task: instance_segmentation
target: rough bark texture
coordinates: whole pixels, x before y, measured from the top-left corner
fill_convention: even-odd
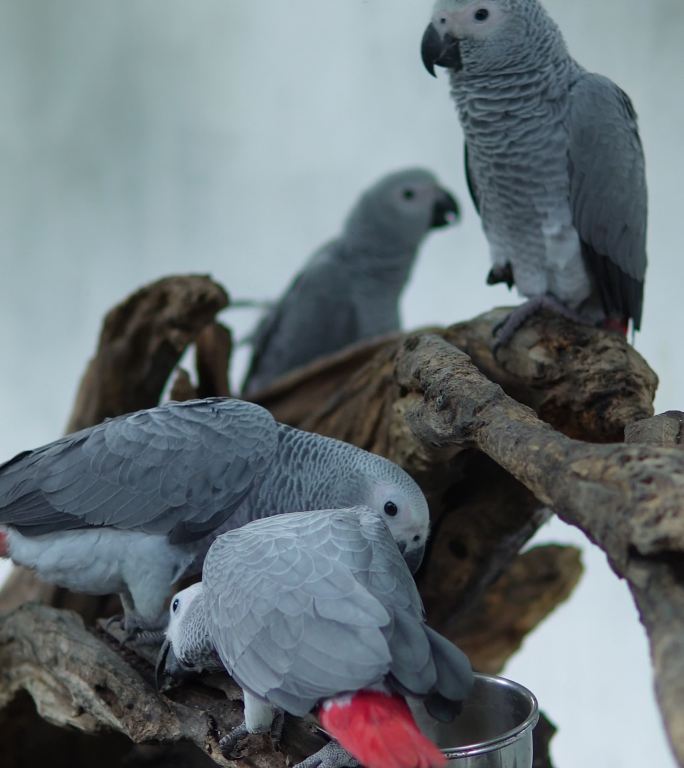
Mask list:
[[[105,734],[105,743],[110,742],[117,760],[126,759],[126,764],[148,764],[152,756],[164,766],[180,757],[184,766],[201,766],[209,764],[202,753],[220,765],[235,765],[221,756],[217,740],[243,720],[239,689],[227,684],[223,691],[200,685],[186,686],[163,695],[158,694],[153,685],[153,666],[128,650],[123,650],[103,633],[86,630],[81,618],[74,613],[45,606],[26,605],[6,616],[0,623],[0,710],[10,704],[20,690],[27,690],[36,704],[39,716],[50,723],[72,728],[87,734]],[[288,728],[284,741],[286,751],[299,759],[324,743],[310,725],[299,723],[296,729]],[[285,768],[285,756],[262,740],[259,750],[249,755],[251,763],[259,768]],[[146,755],[132,748],[132,744],[177,743],[182,741],[193,744],[197,749],[159,753],[151,750]],[[15,759],[3,748],[3,767],[12,768],[26,765],[26,751],[15,743]],[[40,766],[44,764],[49,736],[43,730]],[[88,740],[78,739],[75,746],[75,752],[87,751]],[[100,742],[97,765],[107,760]],[[129,742],[111,739],[110,732],[122,734]],[[2,726],[17,728],[14,717]],[[77,765],[72,756],[69,766]],[[31,738],[35,746],[35,733]]]
[[[495,309],[469,322],[452,325],[444,335],[447,340],[470,356],[473,363],[491,380],[501,385],[505,392],[520,402],[532,407],[540,418],[568,436],[595,442],[622,442],[625,426],[652,414],[653,401],[658,382],[656,376],[636,350],[619,335],[569,323],[555,314],[542,315],[541,321],[525,324],[506,347],[502,348],[495,359],[490,348],[493,328],[506,317],[507,309]]]
[[[646,364],[620,337],[540,316],[527,324],[496,360],[490,352],[492,328],[506,310],[498,310],[448,329],[375,339],[289,375],[256,398],[283,421],[349,441],[397,461],[415,477],[428,495],[433,519],[433,541],[419,582],[431,623],[471,651],[478,667],[496,671],[518,647],[523,635],[569,595],[581,572],[578,553],[570,548],[546,547],[519,556],[521,547],[548,516],[548,505],[605,549],[618,573],[636,581],[638,565],[649,585],[637,594],[647,595],[657,574],[662,604],[643,599],[642,614],[653,639],[660,698],[668,723],[675,723],[682,693],[670,676],[684,654],[666,625],[671,605],[665,592],[682,574],[670,562],[678,557],[683,539],[675,510],[681,506],[681,467],[671,465],[672,455],[684,459],[679,450],[600,444],[618,438],[630,423],[651,417],[656,378]],[[86,730],[114,729],[134,740],[189,741],[216,759],[213,723],[201,712],[218,699],[203,687],[184,688],[162,698],[149,688],[150,668],[90,632],[74,615],[45,608],[22,608],[0,622],[0,706],[14,698],[15,711],[28,709],[18,689],[28,690],[47,719]],[[212,321],[227,300],[225,292],[206,278],[171,278],[144,288],[107,316],[98,350],[82,384],[69,427],[86,426],[103,418],[154,404],[186,346],[198,337],[198,385],[181,374],[175,384],[179,396],[226,394],[225,364],[230,354],[230,336]],[[113,609],[103,601],[69,595],[60,590],[36,588],[35,581],[21,573],[0,598],[0,609],[17,605],[17,597],[40,597],[62,607],[76,607],[89,623]],[[312,750],[297,748],[310,733],[300,724],[292,724],[295,746],[285,749],[290,760]],[[221,704],[215,718],[221,729],[236,721],[237,708]],[[259,765],[282,765],[282,757],[261,749],[250,758]],[[553,730],[546,724],[538,733],[540,745]],[[678,750],[684,739],[670,727]],[[550,765],[546,755],[538,754],[538,765]],[[454,343],[470,352],[477,367]],[[535,408],[549,423],[543,423],[530,408]]]
[[[474,445],[525,485],[565,521],[578,527],[605,552],[616,574],[629,582],[651,642],[658,697],[671,743],[680,765],[684,765],[684,510],[684,456],[680,449],[636,443],[632,445],[593,445],[571,439],[551,429],[528,408],[506,396],[502,389],[484,377],[466,355],[437,336],[411,336],[396,356],[397,381],[406,390],[423,394],[406,413],[406,418],[418,440],[441,447]]]
[[[195,340],[198,381],[197,395],[202,398],[211,397],[226,397],[230,395],[228,378],[228,374],[233,346],[232,334],[229,329],[218,323],[212,323],[204,328],[199,334]]]
[[[526,323],[495,359],[492,350],[493,330],[509,310],[500,308],[445,329],[430,328],[414,332],[421,335],[435,333],[467,353],[476,367],[512,397],[535,410],[542,419],[569,436],[592,442],[622,441],[625,426],[653,415],[653,400],[658,382],[655,374],[636,351],[620,335],[572,324],[554,315],[541,315]],[[403,336],[393,335],[355,346],[291,373],[253,398],[276,412],[281,420],[304,427],[327,422],[326,412],[337,411],[337,402],[352,400],[353,395],[364,390],[363,380],[356,377],[371,362],[366,378],[375,380],[378,391],[392,379],[392,358]],[[335,429],[344,420],[338,416],[331,423]],[[388,352],[385,356],[374,357],[381,350]],[[384,375],[380,382],[375,377]]]
[[[228,306],[228,294],[208,276],[191,276],[165,278],[142,288],[108,313],[104,321],[97,350],[83,377],[66,431],[71,432],[98,423],[109,417],[156,405],[166,382],[185,349],[215,317],[216,313]]]
[[[452,634],[452,639],[469,657],[478,670],[493,674],[501,673],[510,657],[517,651],[526,636],[571,595],[583,572],[580,553],[575,547],[549,545],[534,548],[517,557],[506,572],[466,611],[461,614]]]
[[[670,411],[655,417],[642,420],[628,425],[625,431],[625,438],[627,443],[639,443],[659,446],[684,447],[684,414],[676,411]]]
[[[656,692],[672,744],[680,764],[684,764],[684,554],[681,546],[670,551],[665,550],[660,554],[644,556],[635,550],[627,563],[623,574],[627,580],[649,636],[653,664],[655,672]],[[670,412],[641,422],[627,429],[627,442],[669,447],[682,456],[682,426],[684,422],[684,412]],[[684,509],[680,500],[679,514],[675,523],[680,529],[684,529]],[[650,478],[646,477],[643,482],[650,485]],[[656,518],[656,526],[662,522]],[[681,474],[681,467],[676,470]]]

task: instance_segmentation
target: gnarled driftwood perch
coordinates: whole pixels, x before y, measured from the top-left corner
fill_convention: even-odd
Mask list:
[[[617,572],[637,582],[637,571],[674,578],[669,558],[678,556],[681,538],[675,507],[681,503],[679,481],[665,478],[674,449],[611,445],[631,423],[652,417],[652,398],[658,380],[642,359],[620,337],[541,316],[528,323],[496,360],[490,352],[492,327],[506,310],[496,310],[467,323],[408,336],[396,335],[361,344],[291,374],[255,398],[285,422],[350,441],[399,462],[420,482],[430,501],[434,535],[420,585],[431,623],[471,652],[477,668],[499,670],[529,630],[570,594],[582,571],[576,549],[546,546],[519,556],[519,550],[547,517],[546,505],[580,527],[607,551]],[[21,688],[29,690],[50,720],[89,731],[112,727],[135,741],[187,739],[216,760],[214,724],[230,725],[236,710],[199,685],[160,698],[149,686],[150,668],[88,630],[73,615],[26,607],[0,621],[0,668],[20,669],[18,674],[0,676],[0,707]],[[89,367],[69,426],[86,426],[104,416],[153,405],[188,343],[197,342],[199,384],[182,377],[175,383],[180,396],[226,394],[230,337],[213,319],[226,300],[225,292],[206,278],[170,278],[147,287],[109,314],[95,359]],[[636,595],[652,637],[660,637],[655,654],[663,709],[676,750],[682,750],[674,713],[682,697],[670,674],[684,653],[671,639],[664,612],[655,611],[651,582]],[[88,666],[97,643],[105,647],[111,664],[133,665],[130,682],[139,695],[135,711],[161,713],[158,730],[141,733],[126,721],[126,688],[111,688],[105,710]],[[51,590],[43,598],[79,609],[89,620],[106,612],[104,602]],[[305,726],[292,723],[285,751],[294,760],[307,751],[301,745],[312,736]],[[60,633],[71,638],[69,653],[78,659],[78,647],[87,651],[80,665],[53,664]],[[250,758],[264,767],[283,759],[265,749]],[[194,710],[207,704],[214,721]],[[29,653],[32,638],[46,649]],[[57,621],[59,632],[41,626]],[[25,576],[28,595],[37,595]],[[549,765],[547,757],[539,754],[540,765]]]

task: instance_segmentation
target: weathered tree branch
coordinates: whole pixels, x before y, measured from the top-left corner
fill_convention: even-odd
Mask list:
[[[534,548],[517,557],[506,572],[467,610],[461,613],[451,638],[469,657],[474,667],[481,671],[493,674],[501,673],[510,658],[520,647],[525,637],[571,595],[583,572],[580,551],[570,546],[547,545]]]
[[[397,381],[409,392],[418,394],[405,416],[419,440],[445,448],[452,446],[474,445],[520,481],[567,522],[579,528],[606,553],[615,573],[629,582],[651,642],[656,674],[656,689],[671,743],[680,765],[684,765],[684,521],[684,455],[681,450],[645,445],[593,445],[566,438],[544,423],[529,409],[513,400],[479,372],[464,353],[434,335],[408,338],[396,359]]]
[[[292,374],[258,397],[281,420],[343,439],[393,458],[417,478],[429,498],[433,520],[433,543],[419,584],[433,625],[471,650],[480,668],[497,669],[518,646],[523,635],[571,592],[581,570],[576,550],[547,547],[519,556],[519,550],[548,515],[542,505],[556,501],[534,464],[535,439],[543,440],[544,451],[557,447],[556,462],[562,464],[564,447],[575,446],[571,459],[580,467],[584,451],[605,450],[605,478],[595,477],[588,501],[596,490],[614,495],[610,447],[572,441],[538,420],[532,411],[506,397],[500,387],[481,374],[452,344],[457,340],[492,379],[536,409],[558,429],[590,442],[603,443],[615,438],[632,420],[649,417],[656,378],[642,359],[618,337],[542,317],[530,322],[497,361],[491,356],[491,329],[502,313],[497,311],[432,335],[391,336],[352,348]],[[227,393],[225,366],[230,354],[230,338],[211,320],[225,302],[225,293],[205,278],[173,278],[147,287],[109,314],[97,354],[85,377],[70,426],[84,426],[104,416],[153,405],[185,346],[198,338],[198,387],[183,379],[182,397]],[[88,656],[77,666],[52,665],[46,654],[19,680],[0,677],[0,706],[21,686],[33,693],[45,713],[58,688],[65,704],[55,722],[72,723],[71,706],[80,692],[84,698],[78,706],[104,726],[118,728],[109,713],[99,714],[98,694],[88,682]],[[23,610],[0,623],[0,655],[24,668],[24,645],[1,640],[21,633],[25,622],[28,636],[40,636],[40,620]],[[161,730],[152,738],[166,741],[187,736],[202,748],[209,744],[204,720],[195,732],[194,714],[175,737]],[[76,597],[78,608],[90,619],[105,612],[102,602]],[[185,688],[171,696],[176,704],[198,706]],[[496,608],[514,595],[527,597],[508,613]],[[49,598],[70,606],[73,598],[59,590]],[[118,702],[109,705],[121,713],[126,691],[117,689]],[[47,674],[53,682],[32,687],[31,680]],[[298,724],[290,730],[298,742],[307,735]],[[58,642],[57,635],[43,634],[46,649]],[[269,754],[259,749],[253,759],[268,764]],[[575,469],[566,484],[585,482]],[[101,642],[82,627],[69,630]],[[68,649],[78,659],[79,638]],[[85,715],[73,723],[80,727],[91,722]],[[162,699],[149,707],[170,706]],[[151,671],[142,669],[143,686]],[[551,472],[552,456],[543,456]],[[497,425],[487,432],[488,419]],[[110,387],[107,377],[119,378]],[[287,754],[296,755],[296,745]]]
[[[624,426],[653,413],[653,402],[658,382],[657,377],[634,348],[619,335],[571,323],[554,314],[543,314],[538,322],[526,323],[516,334],[509,344],[493,356],[491,343],[493,328],[504,319],[509,310],[500,308],[486,313],[471,321],[454,325],[447,329],[444,338],[470,356],[476,367],[492,381],[501,385],[505,392],[518,401],[531,407],[540,418],[568,436],[594,442],[620,442],[624,439]]]
[[[656,693],[672,743],[681,765],[684,760],[684,558],[681,549],[660,555],[643,557],[635,552],[627,563],[625,574],[649,637],[656,684]],[[669,447],[679,451],[681,457],[684,412],[670,412],[638,423],[627,429],[627,442]],[[684,528],[684,509],[680,506],[677,523]]]
[[[20,689],[28,691],[36,703],[40,715],[46,720],[61,726],[69,726],[90,734],[111,731],[121,733],[135,744],[190,742],[219,765],[236,765],[221,755],[218,745],[219,738],[242,721],[240,690],[224,677],[225,692],[199,685],[185,686],[164,696],[157,693],[152,682],[153,666],[110,642],[105,635],[89,632],[76,614],[44,606],[28,605],[20,608],[0,621],[0,710],[9,704]],[[324,743],[308,724],[299,722],[296,728],[288,728],[284,743],[289,753],[300,759]],[[265,738],[257,750],[250,752],[250,762],[258,768],[285,768],[284,753],[275,752]]]
[[[638,443],[651,445],[684,448],[684,414],[676,411],[671,411],[663,414],[636,422],[627,426],[625,432],[625,438],[627,443]]]
[[[207,276],[186,276],[165,278],[142,288],[108,313],[104,321],[97,350],[84,375],[67,428],[68,433],[98,423],[106,418],[156,405],[166,382],[184,351],[213,320],[217,312],[228,306],[228,296],[224,289]]]
[[[197,394],[199,398],[214,397],[227,397],[230,393],[228,374],[233,346],[232,334],[229,329],[218,323],[212,323],[204,328],[195,339],[196,355],[196,365],[198,376],[198,389]]]
[[[625,426],[653,415],[653,401],[658,382],[657,377],[639,354],[618,335],[570,323],[554,315],[540,315],[527,323],[495,358],[492,352],[493,330],[510,310],[500,308],[445,329],[432,328],[416,331],[414,335],[433,333],[440,336],[469,355],[476,367],[514,399],[533,408],[542,419],[568,436],[592,442],[622,442]],[[378,390],[393,381],[393,355],[404,336],[395,334],[355,345],[282,377],[271,387],[255,394],[254,399],[278,414],[280,420],[303,427],[329,423],[336,428],[343,419],[328,420],[326,413],[336,411],[338,403],[350,402],[354,406],[360,404],[355,395],[365,393],[366,380],[373,379]]]
[[[616,570],[624,569],[633,553],[650,557],[680,552],[684,544],[684,530],[681,514],[684,493],[684,455],[677,451],[652,447],[615,445],[593,445],[570,439],[554,431],[528,408],[515,401],[479,372],[464,353],[436,336],[413,337],[408,339],[396,358],[397,381],[409,391],[420,393],[404,415],[419,441],[446,449],[451,446],[474,445],[522,482],[545,504],[550,505],[562,519],[578,527],[607,553]]]

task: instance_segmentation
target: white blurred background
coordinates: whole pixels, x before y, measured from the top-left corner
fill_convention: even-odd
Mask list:
[[[139,285],[165,274],[209,271],[236,296],[275,297],[314,248],[334,234],[359,190],[381,174],[403,166],[423,165],[436,171],[465,204],[464,225],[430,237],[403,302],[406,327],[458,321],[513,299],[503,287],[486,288],[487,247],[463,180],[461,132],[444,75],[433,81],[420,65],[419,42],[431,11],[431,0],[282,0],[270,3],[221,0],[0,0],[0,351],[4,367],[0,380],[0,459],[56,438],[63,430],[81,371],[94,348],[103,312]],[[626,588],[611,574],[602,555],[573,530],[554,520],[537,539],[579,543],[585,550],[586,577],[571,600],[530,637],[507,673],[532,688],[560,730],[552,749],[558,768],[582,765],[621,768],[673,766],[653,698],[647,643]],[[546,1],[547,7],[563,29],[572,52],[587,67],[612,77],[631,95],[640,114],[650,185],[650,258],[643,327],[636,344],[661,377],[657,409],[684,408],[684,363],[678,341],[683,326],[681,238],[684,113],[682,98],[684,7],[680,0]],[[224,319],[242,336],[254,324],[255,314],[232,312]]]

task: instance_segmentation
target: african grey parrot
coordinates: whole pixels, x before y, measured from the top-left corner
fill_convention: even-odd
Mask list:
[[[445,763],[442,754],[417,729],[403,696],[422,698],[428,711],[441,719],[453,719],[474,680],[466,655],[426,625],[421,600],[411,574],[393,541],[385,519],[369,507],[359,507],[277,516],[254,522],[220,537],[213,543],[204,564],[201,582],[177,594],[172,601],[166,640],[158,654],[157,675],[182,676],[189,671],[215,670],[219,661],[245,692],[245,722],[222,740],[222,749],[228,754],[240,737],[270,730],[276,708],[301,717],[314,710],[326,731],[367,768],[414,768]],[[307,765],[319,764],[315,755]]]
[[[339,237],[325,245],[315,253],[278,302],[264,317],[254,333],[252,359],[242,390],[249,394],[268,385],[275,378],[318,357],[334,352],[354,342],[400,329],[399,298],[409,278],[420,244],[431,228],[443,227],[460,216],[458,204],[451,194],[440,187],[436,178],[427,170],[411,169],[393,173],[381,179],[363,194],[352,210]]]
[[[199,572],[208,547],[217,535],[255,519],[279,513],[366,504],[384,515],[411,568],[419,567],[428,534],[429,514],[426,500],[416,483],[398,465],[348,444],[278,424],[264,408],[237,400],[219,398],[168,404],[113,419],[65,437],[46,446],[20,454],[0,467],[0,521],[6,532],[0,534],[0,554],[9,555],[15,563],[34,568],[43,580],[91,594],[120,593],[128,629],[159,626],[165,618],[164,604],[174,582],[183,575]]]
[[[532,301],[516,310],[501,330],[500,341],[506,342],[527,316],[542,305],[591,323],[598,322],[626,333],[630,319],[636,331],[640,327],[646,266],[647,195],[644,158],[634,109],[628,96],[608,78],[585,71],[569,54],[560,31],[537,0],[438,0],[422,43],[423,62],[433,76],[435,64],[449,69],[452,90],[466,138],[466,168],[470,190],[488,239],[493,265],[487,282],[506,282]]]

